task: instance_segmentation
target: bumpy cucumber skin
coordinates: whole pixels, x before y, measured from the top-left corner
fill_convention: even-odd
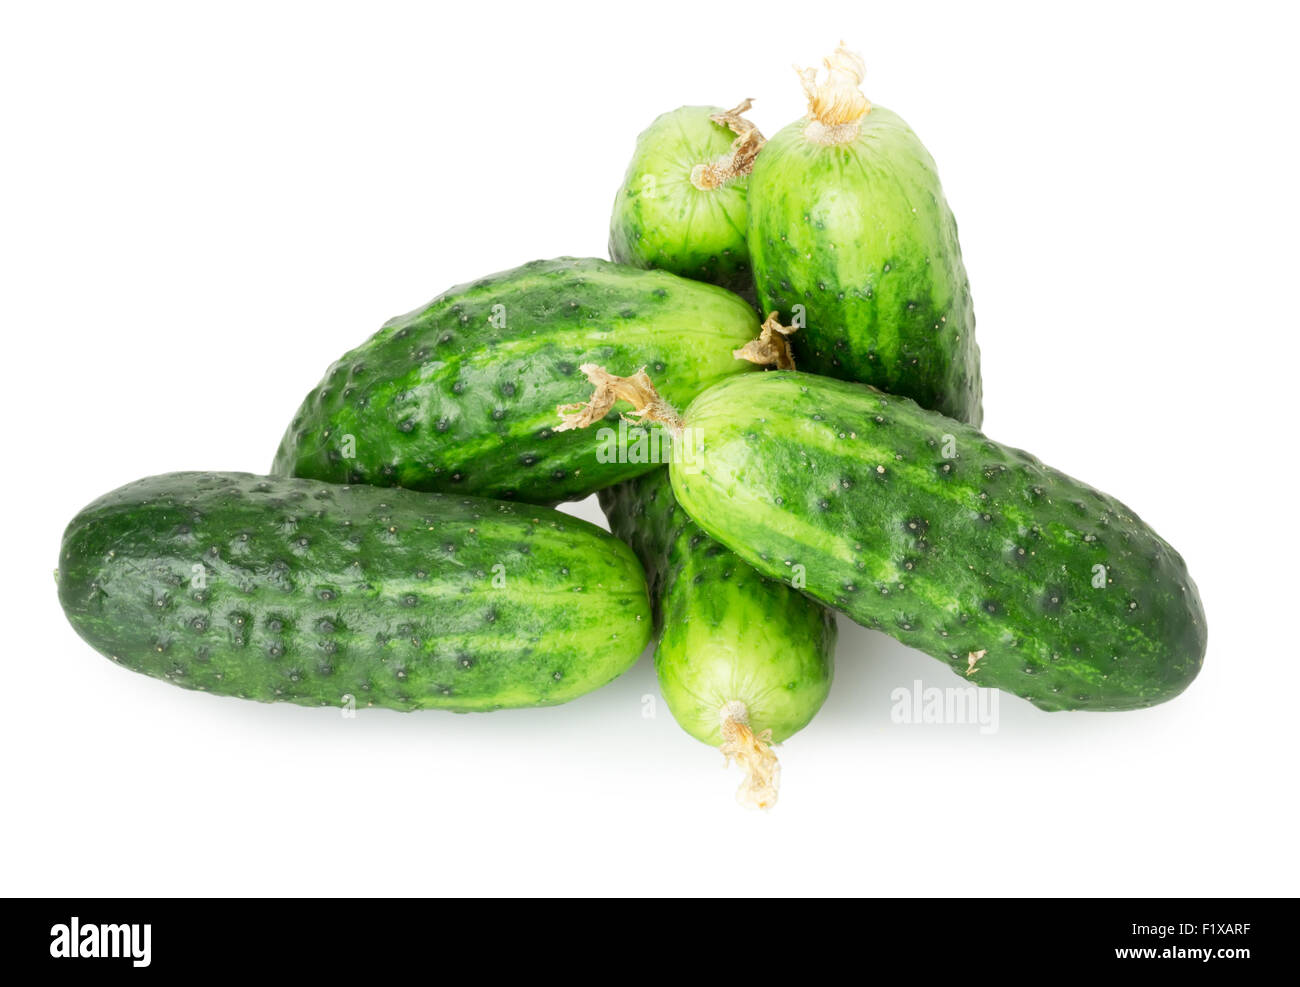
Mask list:
[[[655,652],[655,666],[664,698],[678,723],[691,735],[712,746],[722,745],[720,712],[728,701],[744,702],[753,731],[771,730],[773,742],[783,741],[806,725],[824,703],[831,685],[836,634],[835,618],[827,609],[782,583],[765,577],[703,532],[676,503],[666,468],[600,492],[599,499],[614,532],[630,544],[645,566],[660,636]]]
[[[590,393],[579,367],[587,361],[629,373],[642,366],[666,380],[667,397],[686,403],[702,389],[726,376],[758,369],[731,354],[759,333],[756,315],[742,299],[721,289],[659,271],[643,271],[595,259],[563,259],[535,262],[451,289],[418,311],[390,320],[376,335],[335,363],[303,403],[283,438],[271,472],[339,483],[360,483],[519,500],[544,505],[584,497],[600,488],[649,470],[653,464],[600,462],[598,428],[556,433],[556,405],[583,400]]]
[[[1202,667],[1207,629],[1199,596],[1181,557],[1124,504],[962,424],[866,386],[791,372],[773,372],[718,385],[699,396],[684,415],[687,424],[699,430],[694,473],[672,469],[673,489],[682,506],[704,530],[768,576],[787,579],[801,565],[807,593],[856,620],[947,662],[973,684],[1003,688],[1046,710],[1123,710],[1155,705],[1182,692]]]
[[[60,600],[73,627],[92,647],[126,667],[188,688],[224,695],[318,706],[358,705],[408,710],[435,708],[466,712],[563,703],[605,684],[632,666],[651,636],[652,619],[642,569],[627,547],[591,524],[551,510],[488,500],[230,473],[175,473],[143,479],[107,494],[81,511],[64,532],[58,575]]]
[[[748,242],[761,308],[795,322],[799,304],[807,323],[791,338],[799,370],[868,383],[978,427],[982,420],[981,385],[973,308],[954,218],[944,198],[932,158],[904,120],[878,105],[864,117],[858,138],[844,145],[824,146],[804,138],[805,119],[782,130],[765,145],[750,176]]]
[[[754,288],[746,240],[748,175],[707,191],[696,188],[689,179],[694,166],[717,159],[729,151],[735,136],[728,127],[711,121],[710,116],[724,111],[718,106],[685,106],[659,116],[637,139],[636,149],[615,199],[610,228],[609,249],[611,260],[641,268],[653,268],[721,286],[753,300]]]

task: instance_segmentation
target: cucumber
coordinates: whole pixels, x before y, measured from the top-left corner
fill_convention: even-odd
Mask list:
[[[823,703],[830,685],[835,634],[834,618],[819,606],[766,578],[700,531],[677,505],[664,469],[599,492],[600,501],[613,531],[633,546],[647,570],[661,633],[654,658],[661,691],[676,720],[688,733],[738,761],[746,774],[737,796],[743,804],[767,808],[776,802],[780,766],[770,748],[804,727]],[[754,296],[746,242],[746,178],[764,139],[741,115],[751,107],[748,99],[730,112],[716,107],[684,107],[659,117],[641,136],[614,206],[610,237],[610,258],[640,267],[653,267],[724,286],[751,300]],[[788,345],[776,322],[768,320],[759,339],[736,352],[737,357],[792,367]]]
[[[722,382],[704,392],[679,416],[638,379],[620,392],[680,435],[692,435],[692,468],[671,467],[672,488],[682,507],[703,530],[767,576],[791,580],[812,597],[943,661],[974,684],[1004,689],[1046,710],[1125,710],[1155,705],[1181,693],[1202,667],[1207,629],[1199,596],[1180,555],[1125,505],[1015,449],[994,442],[972,427],[870,387],[796,372],[775,371]],[[597,383],[609,384],[600,368],[584,368]]]
[[[775,311],[800,329],[792,340],[798,368],[805,371],[870,384],[976,426],[982,422],[981,385],[973,308],[954,218],[946,202],[932,158],[915,134],[895,112],[869,104],[858,88],[863,72],[862,60],[841,48],[827,60],[828,78],[819,84],[812,69],[802,73],[810,114],[779,132],[765,145],[750,176],[748,243],[762,312]]]
[[[388,322],[377,334],[334,364],[298,410],[279,447],[271,472],[339,483],[356,483],[550,503],[579,498],[655,467],[654,461],[619,461],[634,458],[611,454],[612,443],[592,433],[556,434],[552,414],[555,403],[573,392],[583,361],[609,361],[672,376],[671,399],[684,402],[722,377],[756,369],[731,355],[760,331],[755,313],[742,299],[719,288],[658,271],[642,271],[600,260],[563,258],[532,263],[450,289],[423,308]]]
[[[714,106],[684,106],[660,116],[637,138],[636,148],[615,201],[610,227],[609,250],[611,260],[641,268],[656,268],[721,286],[753,300],[754,288],[746,241],[747,225],[746,196],[749,170],[764,140],[760,132],[741,115],[751,107],[749,99],[730,111]]]
[[[57,576],[60,600],[71,625],[91,646],[125,667],[189,688],[222,695],[316,706],[359,705],[408,710],[435,708],[465,712],[560,704],[606,684],[633,664],[651,637],[651,612],[642,569],[628,547],[591,524],[548,509],[472,498],[232,473],[174,473],[140,480],[103,496],[80,512],[64,533]]]
[[[706,536],[676,503],[666,468],[600,492],[599,499],[614,533],[631,545],[645,567],[660,636],[653,658],[661,690],[672,715],[687,733],[738,761],[746,774],[737,796],[744,804],[766,808],[775,803],[780,770],[768,744],[782,742],[805,726],[823,704],[831,685],[836,627],[831,612],[780,582],[766,578],[726,548]]]

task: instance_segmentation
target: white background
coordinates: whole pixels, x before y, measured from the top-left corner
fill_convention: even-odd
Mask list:
[[[0,18],[0,244],[6,456],[0,890],[28,894],[709,894],[767,897],[793,893],[1139,895],[1296,893],[1296,483],[1296,16],[1283,4],[904,5],[855,3],[638,4],[7,4]],[[1203,674],[1180,699],[1143,713],[1050,715],[1003,696],[999,731],[891,723],[895,687],[962,685],[938,662],[843,621],[835,690],[818,719],[784,746],[782,802],[767,815],[734,804],[735,771],[642,700],[658,693],[648,656],[614,685],[562,708],[465,716],[274,707],[186,692],[115,667],[80,641],[60,615],[52,576],[62,527],[89,499],[142,475],[185,469],[266,470],[288,417],[331,361],[382,323],[455,283],[542,256],[604,254],[609,207],[637,134],[656,114],[684,103],[757,102],[752,116],[769,135],[804,112],[793,64],[817,61],[842,37],[866,56],[868,97],[906,117],[932,151],[960,226],[983,348],[988,433],[1121,497],[1182,551],[1203,594],[1211,640]]]

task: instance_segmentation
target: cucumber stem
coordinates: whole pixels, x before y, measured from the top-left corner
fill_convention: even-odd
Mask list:
[[[643,367],[630,376],[622,377],[611,374],[603,367],[593,364],[583,364],[579,368],[596,388],[588,401],[556,406],[562,422],[554,430],[563,431],[587,427],[605,417],[616,402],[622,400],[633,405],[633,410],[624,416],[636,418],[641,422],[657,422],[664,425],[674,437],[680,435],[684,426],[682,418],[660,395]]]
[[[865,64],[860,56],[849,51],[842,40],[835,51],[823,60],[827,77],[821,82],[817,81],[818,68],[796,69],[808,100],[808,123],[804,131],[805,136],[816,143],[830,145],[846,143],[856,138],[860,129],[860,121],[871,110],[871,105],[859,88],[865,74]]]
[[[685,426],[682,416],[660,396],[643,366],[631,376],[623,377],[611,374],[603,366],[587,363],[579,368],[595,388],[588,401],[557,405],[556,410],[561,420],[554,430],[560,432],[588,427],[596,422],[604,419],[617,401],[622,400],[633,405],[633,410],[623,417],[638,419],[641,423],[656,422],[665,426],[674,438],[680,437]],[[740,349],[732,351],[734,357],[763,365],[774,365],[779,369],[794,369],[793,357],[784,339],[796,330],[782,326],[775,312],[770,314],[761,328],[759,337]]]
[[[746,774],[736,793],[737,801],[749,808],[769,809],[777,802],[780,774],[780,763],[771,748],[771,729],[755,734],[750,727],[748,709],[741,701],[731,701],[723,706],[721,731],[724,741],[720,748],[727,766],[734,759]]]
[[[765,366],[772,366],[780,370],[796,370],[795,360],[787,337],[794,333],[798,327],[786,327],[780,323],[777,312],[770,312],[761,327],[760,337],[733,351],[734,358]]]
[[[692,186],[702,191],[710,191],[746,175],[752,171],[754,161],[766,140],[756,126],[742,115],[752,107],[752,100],[747,98],[733,109],[709,116],[713,122],[728,127],[737,135],[728,152],[712,161],[694,165],[690,175]]]

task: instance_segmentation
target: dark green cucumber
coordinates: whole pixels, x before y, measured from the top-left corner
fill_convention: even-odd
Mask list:
[[[811,114],[781,131],[766,144],[750,176],[748,241],[760,305],[800,328],[791,340],[799,370],[868,383],[977,426],[982,420],[980,370],[973,309],[954,218],[944,197],[933,160],[913,131],[892,111],[868,104],[860,93],[861,61],[842,49],[826,61],[832,74],[821,86],[806,76]]]
[[[1150,706],[1178,695],[1200,671],[1206,644],[1205,619],[1197,591],[1179,554],[1118,500],[1046,466],[1031,455],[992,441],[974,428],[868,386],[795,372],[775,371],[722,382],[701,394],[682,414],[659,411],[672,428],[693,430],[691,469],[671,467],[672,486],[680,504],[703,530],[769,577],[790,579],[812,597],[943,661],[975,684],[1002,688],[1048,710],[1119,710]]]
[[[666,270],[688,278],[714,283],[752,299],[754,290],[746,240],[748,174],[763,137],[740,115],[749,108],[748,100],[731,112],[715,106],[684,106],[660,116],[637,138],[636,149],[615,200],[610,229],[609,250],[613,261],[638,267]]]
[[[835,630],[834,618],[825,608],[793,591],[787,584],[767,578],[706,535],[676,503],[666,468],[600,492],[599,498],[614,533],[631,545],[645,568],[661,636],[655,652],[656,669],[666,702],[680,725],[693,736],[712,746],[722,745],[721,727],[731,703],[743,703],[754,733],[770,730],[773,742],[781,742],[805,726],[825,701],[832,677]]]
[[[91,646],[125,667],[192,689],[265,701],[469,711],[559,704],[606,684],[633,664],[651,635],[651,612],[642,570],[628,547],[591,524],[548,509],[473,498],[233,473],[176,473],[144,479],[107,494],[80,512],[64,533],[58,575],[60,600],[73,627]]]
[[[757,316],[743,300],[722,289],[658,271],[642,271],[604,261],[567,259],[534,262],[448,291],[420,310],[390,321],[371,339],[336,362],[298,410],[279,448],[272,472],[334,482],[362,483],[548,503],[577,498],[653,468],[653,463],[619,462],[592,432],[555,432],[555,404],[573,393],[583,362],[611,362],[672,376],[674,399],[684,402],[723,377],[756,369],[731,354],[758,334]]]

